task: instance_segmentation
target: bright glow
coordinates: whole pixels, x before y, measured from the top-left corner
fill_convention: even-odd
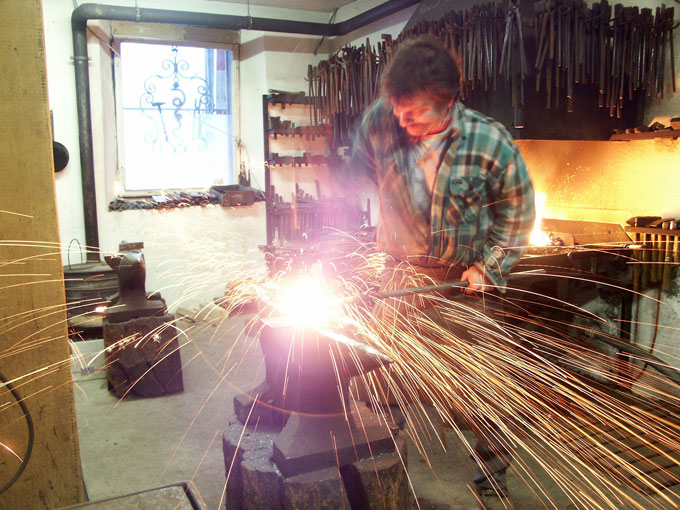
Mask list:
[[[535,193],[535,204],[536,216],[533,230],[530,239],[530,244],[536,246],[545,246],[551,244],[551,238],[541,229],[541,222],[544,215],[545,203],[547,197],[545,193]]]
[[[106,311],[107,307],[103,305],[102,305],[95,307],[94,312],[100,314],[104,313]]]
[[[313,275],[280,282],[275,291],[273,298],[270,298],[269,303],[275,311],[273,315],[290,325],[297,326],[316,327],[327,325],[337,319],[340,299],[331,292],[324,280]]]

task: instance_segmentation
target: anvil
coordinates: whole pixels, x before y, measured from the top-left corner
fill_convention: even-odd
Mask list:
[[[395,449],[394,439],[388,426],[362,402],[356,403],[349,398],[349,382],[352,377],[367,373],[391,362],[389,358],[339,330],[293,327],[274,320],[266,320],[260,332],[260,342],[264,356],[266,372],[265,381],[248,395],[237,396],[234,401],[237,415],[244,425],[265,424],[283,426],[274,443],[273,459],[283,476],[287,477],[337,465],[341,466],[384,453],[393,453]]]

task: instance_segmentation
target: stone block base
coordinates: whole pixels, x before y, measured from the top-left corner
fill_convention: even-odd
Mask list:
[[[183,391],[182,365],[177,337],[178,331],[170,325],[175,320],[172,315],[137,318],[123,322],[110,322],[104,318],[103,325],[104,346],[107,352],[107,378],[110,390],[120,398],[128,394],[146,397],[154,397]]]
[[[272,510],[290,510],[299,509],[334,510],[341,508],[357,508],[391,510],[401,510],[408,508],[409,496],[405,469],[406,457],[406,446],[404,433],[395,435],[395,444],[399,450],[360,460],[340,467],[334,466],[285,478],[272,460],[275,439],[280,429],[263,426],[245,426],[233,415],[223,436],[223,447],[227,479],[226,510],[253,510],[266,508]]]

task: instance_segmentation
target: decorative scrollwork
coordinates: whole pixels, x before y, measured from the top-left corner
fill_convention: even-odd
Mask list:
[[[186,152],[189,144],[198,143],[200,147],[206,147],[207,143],[202,134],[200,115],[215,113],[215,103],[210,91],[210,84],[196,73],[189,75],[190,64],[185,60],[178,60],[178,46],[172,46],[172,58],[163,60],[161,67],[165,73],[155,73],[144,80],[144,92],[140,97],[140,109],[152,123],[153,129],[145,134],[145,140],[152,145],[154,152],[162,152],[166,146],[174,152]],[[184,111],[192,113],[194,125],[192,130],[183,129]],[[189,97],[195,97],[192,110],[187,107],[187,94],[185,90],[189,91]],[[195,87],[195,95],[192,90],[191,86]]]

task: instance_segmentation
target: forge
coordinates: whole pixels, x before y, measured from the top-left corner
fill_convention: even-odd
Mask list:
[[[548,246],[534,245],[529,247],[509,277],[507,298],[521,309],[517,311],[522,317],[541,317],[537,324],[544,323],[549,328],[556,323],[565,328],[579,313],[579,308],[597,299],[615,302],[620,314],[617,318],[622,323],[620,334],[624,341],[629,341],[632,299],[629,271],[634,259],[633,242],[620,224],[603,222],[543,218],[540,224],[543,233],[554,242]]]
[[[265,508],[366,508],[378,501],[380,508],[393,509],[405,508],[408,496],[405,471],[406,459],[405,437],[397,427],[391,427],[365,404],[351,400],[349,388],[350,380],[390,363],[389,358],[360,342],[344,331],[290,326],[274,319],[262,323],[259,336],[265,364],[265,380],[250,390],[236,396],[234,400],[235,413],[222,437],[227,478],[227,507],[236,509]]]

